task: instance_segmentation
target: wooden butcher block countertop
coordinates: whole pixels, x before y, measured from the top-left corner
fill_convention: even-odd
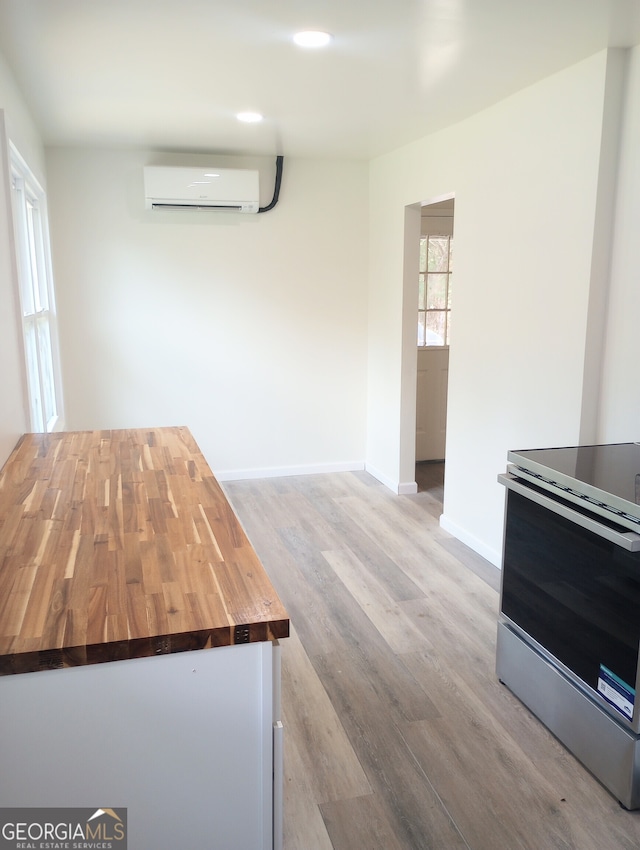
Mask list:
[[[186,427],[24,435],[0,473],[0,675],[282,638],[289,634],[289,618],[226,498]]]

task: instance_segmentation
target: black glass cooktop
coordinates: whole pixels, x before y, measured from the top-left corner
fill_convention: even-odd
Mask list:
[[[613,444],[509,451],[508,460],[518,467],[557,484],[561,488],[567,488],[593,499],[598,499],[619,509],[626,510],[637,516],[640,503],[640,443]]]

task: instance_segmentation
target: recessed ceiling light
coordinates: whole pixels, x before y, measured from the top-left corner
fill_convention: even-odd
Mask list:
[[[241,112],[236,115],[237,119],[243,122],[248,123],[259,123],[264,119],[261,113],[248,111],[246,112]]]
[[[295,34],[293,39],[296,44],[303,47],[314,48],[326,46],[331,40],[331,34],[321,31],[302,31]]]

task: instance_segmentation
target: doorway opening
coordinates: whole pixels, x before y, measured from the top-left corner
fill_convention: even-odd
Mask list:
[[[416,463],[415,476],[418,492],[427,492],[442,504],[444,496],[444,474],[446,447],[446,430],[452,283],[453,277],[453,243],[454,198],[421,206],[419,283],[418,288],[417,333],[416,428]]]

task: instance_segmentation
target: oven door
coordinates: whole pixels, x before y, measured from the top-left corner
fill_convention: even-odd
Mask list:
[[[572,503],[550,497],[546,491],[508,474],[498,477],[507,489],[500,614],[502,620],[596,701],[621,724],[637,732],[640,720],[640,711],[636,702],[640,637],[640,535],[594,515]]]

